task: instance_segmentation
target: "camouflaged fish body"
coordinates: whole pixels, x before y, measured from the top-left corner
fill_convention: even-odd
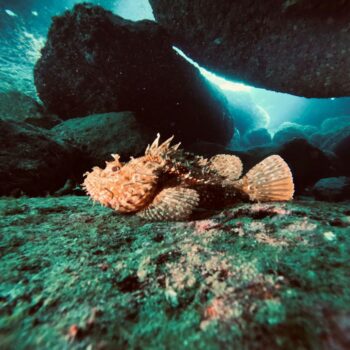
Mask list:
[[[159,145],[159,133],[154,142],[147,147],[144,156],[130,159],[128,163],[121,163],[118,155],[112,155],[115,160],[106,163],[105,170],[95,166],[91,172],[84,174],[86,176],[83,186],[92,199],[121,213],[134,213],[148,220],[185,220],[198,208],[211,208],[249,199],[257,201],[288,200],[292,198],[294,191],[293,179],[288,166],[281,157],[275,155],[267,158],[252,169],[241,180],[242,164],[238,157],[231,155],[218,155],[208,159],[184,152],[178,144],[171,146],[172,137]]]

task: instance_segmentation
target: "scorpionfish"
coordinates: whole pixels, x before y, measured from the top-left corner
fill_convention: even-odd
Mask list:
[[[225,154],[215,155],[209,159],[186,152],[179,148],[180,144],[171,145],[172,137],[160,144],[160,135],[158,134],[154,142],[146,148],[145,155],[137,158],[131,158],[127,163],[121,163],[119,154],[112,154],[113,160],[106,163],[105,169],[94,167],[91,172],[84,173],[85,178],[83,187],[92,199],[121,213],[136,214],[145,219],[158,221],[185,220],[191,218],[192,214],[201,209],[212,209],[229,205],[242,201],[287,201],[293,199],[294,189],[293,179],[290,169],[284,160],[278,155],[269,156],[255,166],[242,177],[243,166],[241,161],[237,156]]]

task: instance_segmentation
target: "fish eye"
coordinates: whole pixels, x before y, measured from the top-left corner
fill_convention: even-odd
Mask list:
[[[120,169],[120,167],[118,166],[114,166],[113,168],[112,166],[112,171],[119,171]]]

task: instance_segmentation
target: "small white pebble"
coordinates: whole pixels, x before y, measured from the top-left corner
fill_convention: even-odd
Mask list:
[[[333,232],[329,231],[326,232],[325,231],[323,235],[325,239],[329,241],[333,241],[336,237],[336,236]]]
[[[165,297],[168,303],[173,307],[177,307],[179,305],[177,293],[171,288],[167,288],[165,291]]]

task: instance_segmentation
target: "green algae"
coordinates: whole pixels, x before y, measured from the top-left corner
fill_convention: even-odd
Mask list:
[[[1,226],[0,243],[1,264],[0,287],[0,340],[2,349],[142,349],[217,349],[228,348],[251,349],[311,349],[344,348],[349,340],[348,326],[350,317],[350,217],[347,203],[332,204],[310,201],[299,201],[283,204],[243,204],[205,220],[173,223],[147,223],[134,216],[120,216],[108,209],[93,205],[84,197],[61,197],[6,199],[0,199]]]

